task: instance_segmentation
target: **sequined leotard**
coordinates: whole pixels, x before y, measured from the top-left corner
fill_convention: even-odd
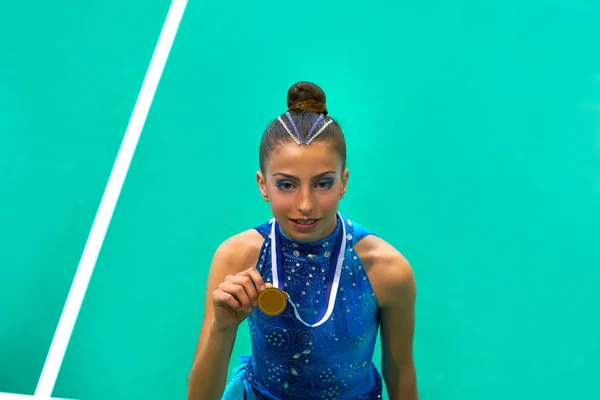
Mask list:
[[[244,356],[224,394],[223,399],[269,399],[273,400],[288,399],[345,399],[366,400],[381,398],[382,383],[381,376],[372,361],[379,323],[377,299],[361,261],[354,249],[355,244],[370,232],[338,213],[337,227],[331,235],[317,242],[309,243],[296,242],[285,236],[274,219],[255,228],[265,238],[256,268],[266,281],[290,294],[287,307],[283,313],[274,317],[265,316],[257,307],[248,319],[252,348],[252,356]],[[273,243],[281,250],[273,256],[272,251]],[[320,321],[320,325],[311,327]]]

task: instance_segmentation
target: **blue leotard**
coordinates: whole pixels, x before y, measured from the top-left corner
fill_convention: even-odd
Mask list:
[[[255,228],[265,238],[256,267],[263,279],[289,294],[286,310],[278,316],[266,316],[257,307],[247,320],[251,336],[252,356],[244,356],[222,398],[227,400],[258,399],[280,400],[340,399],[368,400],[381,398],[382,384],[381,376],[372,361],[380,321],[377,300],[362,263],[354,249],[355,244],[371,232],[338,213],[338,223],[335,231],[324,239],[311,243],[296,242],[285,236],[273,219]],[[336,251],[339,247],[345,238],[345,246],[336,275],[337,263]],[[280,262],[271,254],[273,243],[279,246]],[[275,232],[277,242],[273,241],[271,232]],[[319,326],[309,326],[323,320]],[[332,305],[327,313],[330,300]]]

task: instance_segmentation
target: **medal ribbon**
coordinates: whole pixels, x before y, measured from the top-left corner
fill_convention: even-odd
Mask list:
[[[332,253],[331,260],[336,260],[336,265],[332,278],[332,267],[328,270],[327,289],[325,294],[328,298],[327,307],[321,307],[321,319],[312,325],[304,321],[299,314],[295,304],[288,293],[284,292],[293,308],[296,318],[305,325],[309,327],[316,327],[324,323],[332,314],[338,290],[342,267],[346,246],[346,231],[344,222],[340,213],[338,213],[339,221],[343,230],[337,239]],[[279,244],[279,236],[276,229],[279,226],[276,220],[272,218],[271,239],[271,265],[273,280],[273,286],[283,291],[279,284],[279,277],[283,278],[283,270],[281,256],[281,250]]]

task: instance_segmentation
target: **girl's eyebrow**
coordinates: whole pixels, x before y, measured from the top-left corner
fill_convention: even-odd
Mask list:
[[[277,172],[271,175],[274,177],[277,175],[281,175],[280,176],[290,179],[296,180],[300,179],[296,177],[295,176],[279,172]],[[337,172],[333,170],[329,170],[331,171],[327,171],[316,175],[311,179],[317,179],[324,176],[332,173],[336,173]]]

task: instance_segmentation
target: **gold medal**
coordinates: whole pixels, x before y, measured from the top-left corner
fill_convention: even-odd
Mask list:
[[[264,290],[258,297],[258,306],[261,311],[265,314],[269,316],[275,316],[281,314],[285,309],[287,305],[287,298],[286,293],[276,288],[272,287]]]

